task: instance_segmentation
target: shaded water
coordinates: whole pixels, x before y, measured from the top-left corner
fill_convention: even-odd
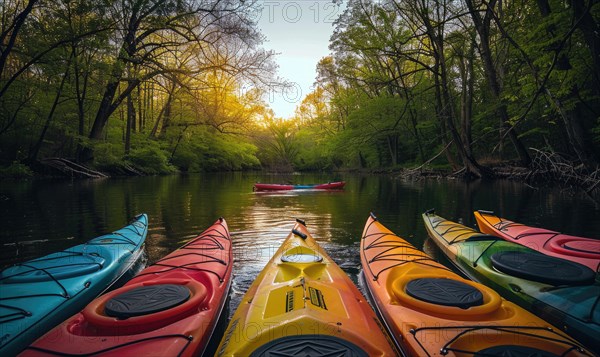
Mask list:
[[[404,181],[385,176],[361,176],[349,174],[321,175],[272,176],[253,173],[228,173],[183,176],[152,177],[78,181],[2,182],[0,188],[0,214],[2,225],[0,232],[0,267],[60,250],[121,227],[135,214],[144,212],[149,215],[150,224],[146,247],[149,263],[154,262],[197,235],[221,216],[226,218],[233,238],[235,257],[233,291],[230,308],[232,314],[244,293],[290,231],[296,218],[304,218],[310,231],[336,261],[356,282],[360,264],[358,244],[363,227],[370,211],[374,211],[383,224],[418,247],[447,263],[427,237],[420,214],[433,207],[443,217],[475,227],[472,211],[476,209],[493,210],[501,216],[519,222],[581,236],[600,238],[600,206],[585,195],[575,195],[554,189],[534,189],[521,184],[507,181],[465,183],[451,180]],[[306,191],[271,193],[253,193],[253,182],[292,182],[300,184],[324,182],[343,179],[348,183],[343,191]]]

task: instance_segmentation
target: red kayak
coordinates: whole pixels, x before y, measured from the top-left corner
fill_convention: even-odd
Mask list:
[[[346,183],[342,181],[340,182],[332,182],[320,184],[297,185],[281,184],[269,184],[257,183],[253,186],[255,191],[266,191],[289,190],[307,190],[314,189],[325,190],[342,189]]]
[[[479,229],[483,233],[494,235],[502,238],[508,241],[523,245],[547,255],[572,261],[586,266],[595,271],[600,271],[600,240],[568,235],[553,231],[541,228],[532,227],[510,221],[496,216],[491,212],[479,210],[474,213]]]
[[[225,220],[221,218],[199,236],[144,270],[125,285],[92,301],[85,309],[44,335],[24,351],[21,356],[73,355],[156,356],[198,356],[204,353],[225,305],[230,287],[233,260],[230,235]]]

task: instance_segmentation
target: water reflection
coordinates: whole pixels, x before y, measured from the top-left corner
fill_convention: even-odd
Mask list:
[[[345,174],[335,178],[322,174],[284,177],[294,183],[305,183],[344,180],[348,183],[343,191],[309,191],[262,193],[252,192],[253,182],[277,182],[280,178],[254,173],[216,174],[79,181],[65,181],[3,182],[0,186],[0,214],[2,226],[0,233],[0,266],[16,263],[74,245],[123,226],[137,213],[144,212],[149,215],[149,232],[146,246],[149,264],[154,262],[196,236],[221,216],[226,218],[234,241],[234,280],[230,312],[234,311],[244,293],[289,233],[296,218],[304,219],[310,232],[336,262],[356,281],[360,267],[359,240],[369,212],[373,210],[385,225],[420,249],[427,251],[445,264],[445,258],[427,238],[420,214],[431,208],[450,220],[462,219],[465,225],[475,227],[472,211],[478,209],[492,210],[509,219],[576,235],[600,238],[600,207],[586,196],[546,188],[534,189],[517,183],[506,181],[465,183],[451,180],[403,181],[384,176],[365,176]]]

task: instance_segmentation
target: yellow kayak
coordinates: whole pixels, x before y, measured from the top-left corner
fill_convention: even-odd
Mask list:
[[[303,222],[298,220],[290,234],[248,290],[231,320],[217,351],[218,356],[283,356],[302,355],[363,356],[392,356],[397,354],[391,345],[390,340],[369,304],[349,278],[334,262],[310,235]]]

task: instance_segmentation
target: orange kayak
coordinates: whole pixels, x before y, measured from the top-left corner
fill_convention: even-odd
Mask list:
[[[511,221],[498,217],[491,212],[479,210],[474,212],[475,217],[480,231],[484,233],[494,235],[511,242],[523,245],[547,255],[568,260],[584,265],[597,272],[600,271],[600,240],[596,239],[573,236],[541,228],[533,227]]]
[[[298,221],[287,238],[249,288],[232,318],[217,351],[218,356],[393,356],[395,353],[373,310],[346,274],[333,261],[311,236],[303,223]]]
[[[230,236],[226,222],[221,218],[199,236],[144,270],[122,287],[106,294],[93,301],[82,311],[47,333],[25,350],[21,356],[80,356],[84,355],[121,356],[198,356],[205,352],[226,302],[230,286],[233,261]]]
[[[543,320],[514,304],[502,299],[495,291],[481,284],[464,279],[390,231],[371,215],[364,228],[360,251],[366,288],[400,349],[410,356],[592,356],[577,342]]]

